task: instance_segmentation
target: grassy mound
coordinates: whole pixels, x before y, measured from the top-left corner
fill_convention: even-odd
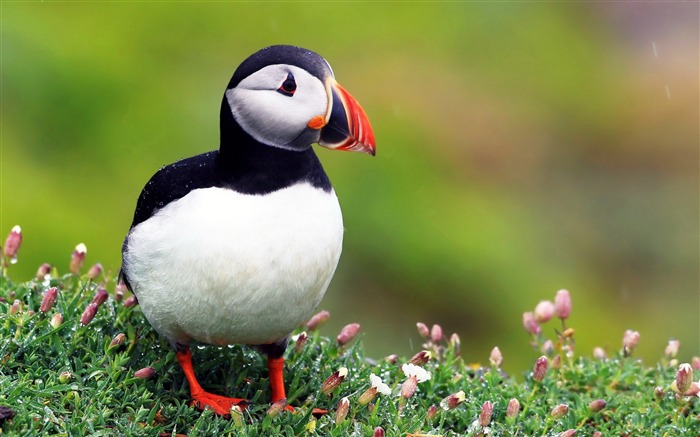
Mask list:
[[[2,330],[0,349],[0,431],[6,435],[324,435],[328,436],[373,435],[445,436],[450,435],[700,435],[700,400],[695,393],[700,384],[693,382],[692,369],[698,373],[698,360],[691,366],[675,362],[676,345],[672,344],[658,364],[648,367],[631,355],[639,335],[630,331],[621,352],[597,352],[594,358],[574,354],[574,330],[565,326],[548,341],[539,323],[552,316],[551,307],[539,308],[525,319],[534,347],[532,368],[512,377],[498,369],[503,359],[495,348],[486,366],[468,363],[476,357],[460,357],[458,335],[444,336],[436,324],[432,330],[419,323],[425,350],[414,357],[389,357],[377,360],[366,357],[354,326],[331,340],[313,326],[300,327],[286,354],[287,403],[295,407],[295,413],[281,411],[281,405],[270,406],[265,358],[254,349],[242,346],[193,348],[196,372],[206,390],[251,400],[252,404],[243,411],[232,411],[231,418],[221,418],[208,411],[201,412],[188,405],[189,390],[172,351],[147,323],[139,308],[97,266],[81,276],[81,258],[71,268],[76,272],[63,275],[45,266],[38,279],[16,285],[7,276],[7,258],[0,281],[0,323]],[[313,417],[312,408],[328,410],[326,415]]]

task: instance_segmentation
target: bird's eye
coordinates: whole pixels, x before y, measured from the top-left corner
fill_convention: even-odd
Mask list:
[[[287,96],[293,96],[296,90],[297,86],[294,77],[290,72],[287,77],[278,89],[277,91]]]

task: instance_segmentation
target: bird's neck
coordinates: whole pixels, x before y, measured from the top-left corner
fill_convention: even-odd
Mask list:
[[[314,185],[329,189],[330,185],[318,159],[311,147],[303,151],[292,151],[262,144],[245,132],[232,116],[227,100],[223,98],[220,117],[220,139],[219,160],[226,173],[245,180],[254,179],[253,185],[264,187],[261,191],[273,191],[303,181],[309,181]]]

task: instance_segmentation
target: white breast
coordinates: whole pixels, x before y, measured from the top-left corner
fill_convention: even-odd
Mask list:
[[[219,188],[198,189],[164,207],[152,217],[138,225],[130,233],[124,267],[146,317],[156,330],[171,341],[186,343],[191,339],[214,344],[230,344],[234,343],[263,344],[283,338],[312,314],[327,289],[340,257],[343,231],[342,218],[336,195],[302,183],[263,196],[242,194],[231,190]]]

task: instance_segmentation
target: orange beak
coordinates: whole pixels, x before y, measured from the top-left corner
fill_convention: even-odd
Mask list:
[[[376,148],[374,135],[368,118],[361,106],[353,97],[332,78],[329,78],[326,85],[329,97],[329,103],[328,110],[325,116],[325,123],[321,129],[319,145],[330,149],[362,152],[375,155]]]

